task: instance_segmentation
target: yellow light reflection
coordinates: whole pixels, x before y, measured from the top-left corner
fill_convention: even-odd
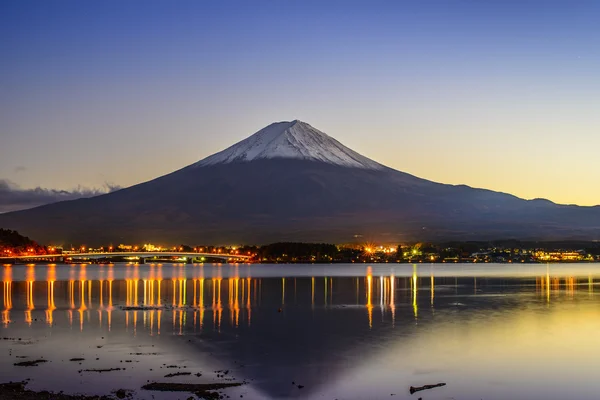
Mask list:
[[[108,287],[109,305],[107,309],[107,320],[109,333],[111,330],[111,325],[112,319],[111,319],[113,308],[112,286],[113,282],[113,276],[109,273]]]
[[[248,326],[250,326],[251,322],[251,278],[247,278],[247,295],[246,306],[248,322]]]
[[[154,318],[155,310],[151,310],[149,311],[150,315],[150,336],[153,336],[154,334]]]
[[[372,271],[371,267],[367,267],[367,273],[366,282],[367,280],[366,306],[368,314],[369,326],[369,328],[372,328],[372,313],[373,309],[372,300]]]
[[[237,277],[235,278],[234,279],[234,299],[233,308],[235,316],[235,326],[238,327],[239,325],[239,316],[240,312],[239,301],[239,278]]]
[[[34,293],[35,271],[33,265],[28,265],[26,272],[26,297],[27,301],[25,313],[25,321],[30,327],[32,322],[32,316],[31,311],[35,310],[34,299]]]
[[[412,303],[413,307],[414,317],[416,319],[418,318],[418,314],[417,293],[418,289],[417,274],[417,264],[413,265],[412,286],[411,284],[412,290]]]
[[[550,281],[549,268],[549,264],[547,265],[546,284],[546,298],[548,304],[550,301]]]
[[[54,298],[54,287],[55,279],[48,279],[47,284],[47,302],[46,317],[46,321],[48,325],[53,325],[53,313],[56,308]]]
[[[160,335],[161,331],[161,326],[162,310],[159,309],[157,312],[157,334]]]
[[[434,304],[435,285],[434,278],[434,277],[432,273],[430,280],[431,278],[431,306],[435,305]]]
[[[12,308],[12,266],[5,266],[3,273],[3,306],[4,308],[2,312],[2,322],[6,327],[10,322],[10,311]]]
[[[213,290],[212,302],[213,316],[213,326],[217,328],[220,332],[221,320],[222,316],[221,293],[221,284],[222,278],[212,278]]]
[[[86,281],[84,281],[86,280],[80,281],[80,306],[78,309],[79,316],[80,320],[80,330],[83,331],[84,313],[87,309],[87,308],[85,300],[85,295]]]
[[[390,301],[389,299],[390,308],[392,315],[392,325],[394,328],[395,324],[395,276],[392,274],[390,277]]]
[[[315,279],[313,276],[311,279],[311,307],[314,308],[315,292]]]
[[[201,330],[203,328],[204,318],[205,309],[204,304],[204,278],[200,278],[198,284],[199,282],[198,308],[199,306],[199,324]]]
[[[384,309],[385,300],[385,296],[386,294],[385,289],[386,283],[383,276],[380,276],[379,282],[380,290],[380,307],[382,314],[382,319],[385,308]]]

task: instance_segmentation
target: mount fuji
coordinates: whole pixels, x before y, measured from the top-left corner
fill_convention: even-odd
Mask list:
[[[326,134],[301,121],[273,123],[233,146],[177,171],[150,181],[97,197],[67,201],[0,215],[0,227],[14,229],[44,243],[84,243],[89,244],[158,242],[168,244],[261,244],[277,241],[312,241],[342,243],[372,241],[396,242],[421,240],[550,239],[577,239],[592,240],[600,238],[600,208],[559,205],[546,200],[524,200],[508,194],[460,185],[446,185],[422,179],[387,167],[357,153]]]

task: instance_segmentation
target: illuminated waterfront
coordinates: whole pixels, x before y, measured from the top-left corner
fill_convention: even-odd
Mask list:
[[[408,387],[441,382],[449,385],[424,393],[427,399],[595,398],[600,386],[593,377],[600,364],[595,338],[600,326],[600,264],[571,265],[391,265],[237,265],[195,264],[33,265],[1,266],[3,299],[0,327],[3,381],[32,378],[31,388],[96,393],[119,388],[134,389],[138,398],[188,398],[187,394],[151,393],[138,390],[148,381],[198,382],[223,382],[213,371],[229,370],[228,378],[250,382],[240,388],[229,389],[226,393],[247,398],[346,398],[410,398]],[[12,366],[22,357],[47,359],[49,363],[27,369]],[[192,375],[165,379],[173,364]],[[81,370],[117,367],[125,369],[101,374]],[[85,358],[81,365],[68,359]]]

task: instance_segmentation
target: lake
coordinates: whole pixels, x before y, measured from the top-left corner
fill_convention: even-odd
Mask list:
[[[216,382],[246,382],[241,386],[221,391],[232,398],[257,399],[462,399],[598,399],[600,391],[600,345],[600,264],[415,264],[254,265],[204,264],[18,265],[1,267],[3,300],[0,327],[0,382],[31,380],[28,389],[105,395],[116,389],[131,389],[139,399],[187,399],[191,394],[140,390],[147,382],[211,383]],[[409,387],[443,383],[447,385],[410,394]],[[48,360],[32,368],[13,364],[34,359]]]

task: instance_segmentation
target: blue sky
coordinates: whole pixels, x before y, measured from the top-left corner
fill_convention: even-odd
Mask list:
[[[242,139],[274,121],[302,119],[359,152],[396,169],[439,182],[470,185],[508,192],[527,198],[544,197],[560,203],[600,204],[600,167],[597,157],[600,141],[600,3],[579,1],[259,1],[179,2],[134,1],[2,1],[0,5],[0,178],[15,190],[39,187],[55,189],[100,188],[107,183],[126,186],[148,180],[195,162]]]

